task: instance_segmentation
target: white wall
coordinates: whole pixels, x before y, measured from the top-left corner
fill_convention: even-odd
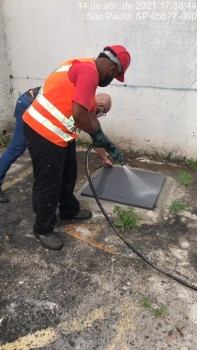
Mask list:
[[[197,32],[197,9],[182,8],[186,2],[179,2],[177,9],[174,1],[170,1],[169,8],[162,8],[162,3],[169,3],[158,0],[154,1],[126,1],[116,0],[112,1],[100,0],[93,1],[63,0],[4,0],[4,16],[8,41],[7,46],[12,71],[15,97],[28,88],[40,85],[45,77],[59,64],[65,60],[75,57],[85,57],[96,56],[105,45],[112,44],[123,44],[132,54],[132,63],[126,75],[125,85],[114,80],[110,86],[102,90],[111,94],[113,101],[113,107],[107,118],[102,121],[105,132],[122,147],[137,150],[155,151],[196,158],[197,134],[197,104],[196,100],[197,88],[197,46],[196,42]],[[138,7],[147,7],[142,10]],[[113,7],[119,8],[114,11]]]
[[[3,2],[4,1],[0,0],[0,126],[1,134],[3,134],[13,127],[13,120],[12,116],[14,104],[12,93],[12,85],[10,77],[11,71],[10,65],[10,61],[8,57],[8,50],[6,30],[6,24],[4,20],[3,7]]]

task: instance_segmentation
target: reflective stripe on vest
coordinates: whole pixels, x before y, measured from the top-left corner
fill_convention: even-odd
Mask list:
[[[62,124],[71,132],[76,132],[76,128],[74,125],[74,119],[72,115],[69,119],[60,111],[48,100],[42,95],[43,89],[41,89],[36,99],[39,104],[45,108],[48,112]]]
[[[61,138],[65,141],[67,142],[74,138],[70,135],[64,132],[59,128],[53,124],[36,110],[33,106],[29,106],[31,107],[28,110],[29,114],[36,120],[48,129]]]
[[[70,68],[72,65],[70,64],[68,65],[63,65],[55,70],[55,72],[67,72]]]

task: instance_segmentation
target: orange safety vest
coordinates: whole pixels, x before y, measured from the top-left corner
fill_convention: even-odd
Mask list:
[[[72,113],[72,99],[74,92],[75,86],[69,79],[67,74],[69,70],[75,62],[89,62],[93,64],[96,70],[94,59],[90,58],[78,59],[67,61],[58,67],[46,80],[44,84],[41,88],[36,98],[23,115],[23,119],[31,128],[48,140],[61,147],[66,147],[69,141],[77,138],[79,133],[75,126],[75,122]],[[91,110],[94,105],[94,97],[91,104]]]

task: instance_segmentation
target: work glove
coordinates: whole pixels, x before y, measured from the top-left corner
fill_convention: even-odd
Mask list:
[[[110,155],[113,159],[121,164],[123,164],[124,160],[119,150],[114,143],[112,143],[109,139],[103,132],[100,126],[99,125],[95,132],[91,133],[90,136],[92,137],[94,145],[96,148],[99,147],[103,147]]]

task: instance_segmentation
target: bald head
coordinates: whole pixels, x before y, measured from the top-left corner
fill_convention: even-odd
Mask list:
[[[96,113],[98,114],[102,113],[106,113],[110,110],[112,105],[112,101],[110,95],[109,95],[105,93],[100,93],[96,95],[95,101]]]

